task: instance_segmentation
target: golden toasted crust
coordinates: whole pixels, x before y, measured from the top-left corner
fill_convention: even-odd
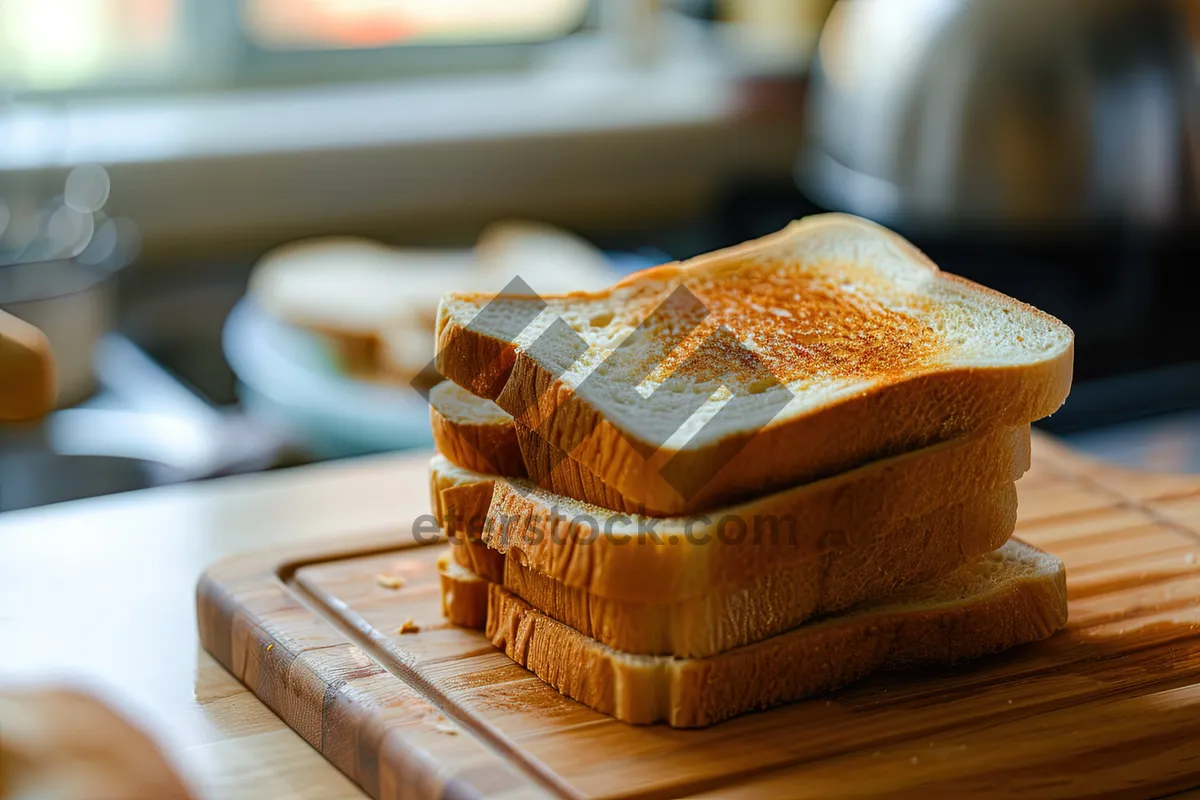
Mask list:
[[[749,584],[717,587],[702,595],[673,603],[651,603],[604,598],[564,584],[523,566],[512,555],[503,561],[503,580],[496,583],[549,616],[610,647],[629,653],[704,657],[767,638],[790,629],[815,616],[838,612],[860,603],[877,601],[907,587],[935,580],[1005,544],[1014,528],[1016,512],[1016,488],[1012,486],[901,524],[893,531],[880,531],[874,539],[850,549],[831,552],[799,564],[766,570]]]
[[[432,434],[437,451],[456,466],[477,472],[513,478],[529,477],[536,485],[551,492],[613,510],[635,513],[639,510],[634,503],[602,482],[585,468],[505,413],[489,415],[479,413],[479,408],[492,402],[471,394],[450,381],[444,381],[430,395]],[[452,400],[440,401],[439,394],[450,392],[459,387]]]
[[[547,491],[606,509],[631,513],[640,513],[639,505],[602,481],[580,463],[550,444],[535,432],[514,421],[515,434],[525,470],[533,483]]]
[[[449,553],[443,553],[439,558],[437,563],[441,588],[442,614],[453,623],[462,626],[481,630],[485,628],[487,612],[487,594],[490,583],[452,560]]]
[[[1026,424],[1057,409],[1071,384],[1071,357],[1028,367],[952,370],[910,379],[890,392],[872,392],[853,397],[811,415],[795,418],[759,433],[728,437],[717,447],[672,452],[663,447],[649,458],[601,414],[544,372],[533,360],[518,352],[504,394],[496,400],[501,407],[537,409],[544,416],[547,401],[557,401],[552,424],[535,429],[551,448],[569,449],[570,457],[631,507],[653,516],[673,516],[696,513],[850,469],[856,465],[925,447],[984,427]],[[697,493],[683,498],[662,474],[667,459],[677,459],[674,467],[682,473],[713,476]]]
[[[960,367],[941,365],[929,372],[924,365],[936,347],[914,332],[907,317],[866,326],[866,347],[844,345],[855,338],[832,336],[817,366],[838,373],[880,377],[868,391],[829,402],[811,412],[780,419],[763,430],[734,433],[711,445],[686,449],[658,448],[618,429],[603,411],[582,398],[530,356],[509,343],[468,328],[449,313],[439,314],[437,362],[441,374],[481,396],[494,400],[553,447],[566,452],[599,483],[647,515],[664,516],[693,513],[838,472],[875,459],[918,448],[983,427],[1025,424],[1056,411],[1070,389],[1074,345],[1044,360],[1028,364]],[[805,221],[772,236],[696,259],[685,265],[671,265],[630,277],[610,290],[699,273],[745,260],[819,222]],[[955,276],[942,274],[908,242],[889,232],[882,233],[893,246],[944,281],[1065,330],[1057,320],[1022,303]],[[708,478],[703,487],[684,496],[662,476],[663,466],[671,459],[679,473]],[[778,356],[790,363],[770,365],[786,374],[814,367],[810,357],[788,357],[787,352],[810,352],[795,342]],[[843,303],[827,290],[812,311],[833,319]],[[756,298],[728,297],[727,316]],[[581,304],[607,296],[599,294],[571,295]],[[705,304],[721,305],[722,295],[714,290]],[[599,499],[582,492],[573,498],[589,503]],[[526,469],[533,475],[536,467],[526,455]],[[879,232],[879,227],[860,221],[853,223]]]
[[[810,559],[829,551],[859,546],[877,532],[894,530],[906,520],[1004,488],[1019,478],[1029,467],[1029,427],[984,432],[852,470],[832,478],[769,495],[743,505],[691,517],[650,520],[584,506],[513,481],[457,470],[438,457],[433,461],[434,506],[448,531],[472,519],[471,533],[496,551],[516,551],[520,560],[535,571],[599,596],[642,602],[675,602],[704,594],[716,586],[747,584],[769,569]],[[469,495],[446,491],[479,484]]]
[[[966,597],[939,591],[940,583],[931,584],[924,600],[918,590],[907,592],[903,604],[879,605],[805,625],[762,641],[705,658],[687,659],[631,655],[613,649],[543,614],[499,585],[489,584],[486,634],[495,645],[557,690],[595,709],[629,723],[646,724],[663,721],[675,727],[701,727],[741,714],[838,688],[880,670],[964,661],[1049,636],[1065,624],[1067,616],[1065,574],[1060,562],[1014,540],[1001,551],[1014,561],[1000,564],[989,580],[977,583]]]
[[[494,400],[500,392],[511,373],[516,356],[516,348],[510,343],[490,338],[459,324],[439,313],[436,332],[435,365],[441,375],[481,397]]]
[[[517,440],[515,428],[511,422],[505,426],[484,424],[478,425],[463,425],[446,418],[431,407],[431,428],[436,449],[457,465],[480,472],[519,478],[527,475]]]

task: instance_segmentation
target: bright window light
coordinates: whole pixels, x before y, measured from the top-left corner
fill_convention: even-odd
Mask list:
[[[578,25],[586,9],[586,0],[249,0],[245,6],[247,28],[252,38],[263,46],[282,49],[348,49],[377,47],[408,43],[461,43],[546,40],[564,35]]]

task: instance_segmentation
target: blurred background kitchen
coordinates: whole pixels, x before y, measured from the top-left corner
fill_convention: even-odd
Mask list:
[[[944,267],[1032,303],[1064,319],[1077,333],[1076,384],[1066,408],[1042,425],[1098,455],[1159,470],[1200,471],[1200,338],[1194,273],[1200,258],[1200,125],[1197,76],[1200,0],[723,0],[0,0],[0,307],[41,327],[52,340],[61,373],[60,409],[37,426],[0,429],[0,510],[366,453],[428,446],[427,408],[411,383],[432,356],[432,317],[439,294],[450,289],[498,289],[517,273],[540,292],[603,286],[628,271],[743,241],[817,210],[844,210],[875,219],[910,237]]]

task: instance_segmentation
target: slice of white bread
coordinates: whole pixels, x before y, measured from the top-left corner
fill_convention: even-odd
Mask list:
[[[1048,314],[939,269],[913,246],[885,228],[847,215],[827,214],[796,221],[779,233],[691,260],[640,272],[604,291],[545,297],[450,293],[442,299],[437,320],[437,366],[442,375],[497,404],[650,515],[671,515],[697,511],[800,483],[984,427],[1026,424],[1056,411],[1070,390],[1074,334]],[[685,286],[695,304],[677,290]]]
[[[640,602],[602,597],[568,585],[528,568],[511,556],[501,562],[501,579],[494,581],[545,614],[614,649],[630,653],[684,657],[704,657],[749,644],[789,630],[811,618],[887,597],[903,588],[935,580],[1002,546],[1010,537],[1016,517],[1016,491],[1012,483],[1005,488],[906,521],[858,547],[830,552],[809,560],[768,570],[747,584],[718,586],[703,594],[674,602]],[[459,569],[471,569],[479,555],[469,552],[482,544],[454,542],[451,564]]]
[[[436,450],[456,466],[482,473],[517,478],[526,476],[513,418],[490,401],[476,396],[451,381],[442,381],[430,391],[429,398],[432,434]]]
[[[898,529],[907,520],[1010,486],[1029,468],[1029,426],[981,432],[874,463],[819,481],[799,486],[716,512],[680,518],[641,518],[575,502],[523,482],[464,470],[438,455],[431,461],[431,503],[440,525],[451,534],[484,542],[492,550],[509,553],[533,570],[594,595],[630,601],[670,603],[701,595],[718,586],[748,585],[770,570],[812,559],[826,552],[872,546],[879,534]]]
[[[506,555],[487,546],[482,537],[492,498],[492,482],[500,478],[486,475],[484,481],[478,481],[478,473],[455,466],[438,454],[431,463],[430,480],[430,503],[438,523],[452,543],[451,553],[455,562],[491,582],[503,583]]]
[[[434,327],[437,299],[449,288],[467,285],[476,267],[470,252],[390,247],[370,239],[351,236],[326,236],[292,242],[273,249],[255,265],[247,291],[268,314],[285,323],[322,334],[334,346],[344,369],[359,376],[374,377],[388,371],[385,354],[389,338],[411,338],[414,333],[425,337]],[[423,359],[415,369],[420,370],[432,356],[431,346],[420,347]]]
[[[455,465],[474,471],[515,478],[526,477],[545,490],[615,511],[638,513],[637,505],[598,479],[581,465],[552,446],[534,432],[520,424],[493,402],[474,394],[447,379],[437,384],[429,394],[431,425],[436,450]]]
[[[324,236],[287,243],[268,252],[254,267],[248,292],[267,313],[285,323],[317,332],[332,344],[344,369],[360,377],[405,382],[423,370],[433,356],[432,336],[440,296],[447,291],[469,287],[498,292],[518,272],[536,291],[549,293],[603,288],[618,276],[603,252],[571,233],[546,224],[520,220],[496,221],[482,231],[474,249],[449,250],[412,247],[393,247],[371,239],[353,236]]]
[[[370,337],[419,311],[433,307],[447,287],[462,286],[477,267],[470,252],[392,247],[370,239],[350,236],[327,236],[291,242],[271,250],[255,265],[248,289],[268,313],[287,323],[314,330],[351,336]]]
[[[702,727],[741,714],[839,688],[881,670],[961,662],[1050,636],[1065,625],[1068,616],[1064,566],[1058,559],[1014,539],[998,550],[986,555],[938,581],[901,592],[887,601],[803,625],[771,638],[706,658],[689,659],[634,655],[615,650],[543,614],[499,585],[488,584],[487,637],[512,659],[567,696],[610,716],[636,725],[664,721],[680,728]]]

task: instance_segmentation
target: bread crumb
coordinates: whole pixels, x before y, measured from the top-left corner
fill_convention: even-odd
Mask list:
[[[458,730],[443,714],[437,714],[433,721],[433,730],[450,735],[458,735]]]
[[[420,631],[420,627],[413,622],[412,618],[408,618],[401,626],[398,630],[398,634],[402,635],[407,634],[417,633]]]
[[[917,756],[914,756],[910,758],[910,764],[914,765],[918,764],[919,760]]]
[[[398,576],[380,573],[376,576],[376,580],[381,587],[393,590],[401,589],[407,583],[404,579]]]

